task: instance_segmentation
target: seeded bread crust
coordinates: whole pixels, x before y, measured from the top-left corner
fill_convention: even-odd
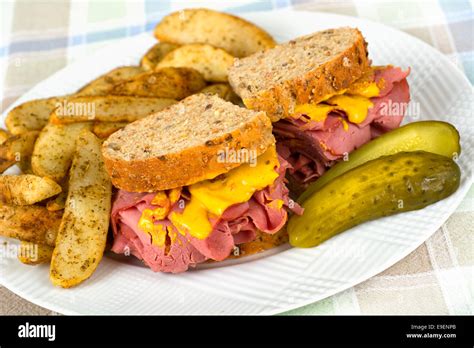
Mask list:
[[[130,192],[153,192],[185,186],[204,180],[214,178],[242,164],[223,162],[219,160],[218,152],[229,148],[233,150],[248,149],[255,150],[257,156],[265,152],[275,141],[273,136],[271,123],[264,112],[257,112],[241,108],[214,96],[200,94],[189,97],[177,104],[173,105],[162,111],[131,124],[111,135],[103,145],[103,152],[105,165],[114,186]],[[157,137],[156,142],[163,141],[158,134],[150,133],[150,129],[163,129],[159,122],[168,124],[170,116],[177,122],[183,122],[187,119],[191,119],[189,126],[184,137],[191,138],[196,126],[191,113],[201,116],[200,122],[207,126],[212,127],[212,122],[217,121],[225,123],[228,118],[234,118],[234,126],[219,132],[217,136],[210,135],[203,143],[178,147],[168,152],[160,153],[154,150],[148,155],[130,153],[126,153],[132,146],[141,147],[129,139],[138,139],[153,136]],[[214,110],[220,110],[216,119],[212,119]],[[185,114],[179,111],[182,106],[186,110]],[[177,131],[171,127],[170,132]]]
[[[265,111],[272,121],[275,122],[292,114],[297,104],[312,103],[318,103],[327,96],[347,87],[360,77],[370,65],[367,49],[367,43],[359,30],[352,28],[339,28],[326,30],[296,39],[264,52],[260,52],[246,58],[234,60],[234,64],[229,70],[229,81],[234,90],[243,100],[246,107],[254,110]],[[313,68],[308,71],[301,67],[301,61],[307,55],[312,55],[312,50],[321,56],[321,52],[326,55],[326,59],[319,58],[312,63]],[[347,38],[348,34],[352,43],[342,50],[338,46],[339,38]],[[334,47],[327,47],[321,44],[323,37],[326,42],[331,41],[334,36]],[[275,56],[280,60],[286,60],[281,66],[275,67]],[[282,73],[292,77],[288,79],[281,79]],[[299,56],[295,57],[296,50]],[[254,78],[255,73],[259,76]]]

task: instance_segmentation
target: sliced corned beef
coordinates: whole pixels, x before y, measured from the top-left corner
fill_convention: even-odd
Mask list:
[[[171,272],[176,273],[186,271],[189,266],[194,266],[198,263],[205,261],[206,258],[172,227],[176,233],[177,239],[174,243],[169,243],[167,247],[161,248],[152,244],[151,236],[145,233],[138,228],[138,221],[144,209],[151,209],[155,208],[150,202],[156,194],[151,194],[132,193],[120,190],[118,192],[113,205],[111,220],[114,236],[114,243],[111,251],[122,254],[130,254],[144,261],[152,270],[156,271]],[[162,221],[163,226],[172,225],[167,221]]]
[[[267,233],[275,233],[287,222],[287,208],[298,214],[302,214],[302,208],[289,200],[288,193],[285,183],[285,171],[291,165],[279,156],[280,165],[277,170],[279,175],[273,184],[254,194],[248,202],[233,205],[227,209],[219,219],[210,219],[213,229],[209,236],[201,240],[188,235],[184,236],[177,231],[168,219],[155,222],[164,226],[170,226],[176,236],[174,240],[168,237],[165,246],[159,247],[153,244],[150,236],[138,228],[138,221],[143,210],[156,208],[151,203],[155,193],[131,193],[123,191],[119,191],[113,204],[111,221],[114,233],[114,244],[112,250],[117,253],[129,253],[140,259],[154,271],[171,272],[176,273],[185,271],[189,268],[208,259],[220,261],[228,257],[235,245],[253,241],[256,236],[257,229]],[[172,211],[180,211],[178,204],[174,204]]]
[[[383,79],[382,87],[378,96],[370,99],[373,105],[368,111],[366,119],[358,124],[351,123],[343,110],[332,110],[325,119],[318,122],[312,121],[302,115],[298,118],[287,118],[274,124],[274,133],[277,140],[277,152],[290,163],[291,167],[288,172],[294,189],[299,193],[311,182],[317,179],[330,167],[349,153],[376,137],[399,126],[403,119],[406,108],[404,108],[410,100],[409,87],[406,79],[410,70],[404,71],[397,67],[388,66],[383,68],[377,68],[374,73],[374,80],[378,82]],[[390,106],[399,106],[389,110]]]

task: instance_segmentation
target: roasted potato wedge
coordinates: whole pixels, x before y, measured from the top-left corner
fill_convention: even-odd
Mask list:
[[[4,143],[0,145],[0,169],[1,173],[17,162],[24,173],[29,173],[31,170],[31,157],[34,147],[34,145],[39,133],[38,131],[30,131],[10,137]]]
[[[127,80],[139,74],[144,72],[143,68],[136,66],[123,66],[114,69],[92,81],[78,91],[77,90],[76,96],[106,95],[112,89],[114,85]]]
[[[51,179],[46,177],[43,177],[28,174],[24,175],[4,175],[0,176],[0,203],[3,203],[17,205],[31,205],[44,200],[60,193],[62,190],[61,186]]]
[[[0,144],[3,144],[7,139],[11,137],[10,133],[7,131],[3,129],[0,129]]]
[[[110,179],[105,169],[101,151],[101,144],[98,138],[89,131],[83,131],[77,140],[73,161],[70,172],[69,191],[63,216],[57,238],[52,258],[50,272],[50,278],[53,284],[61,287],[68,288],[77,285],[91,276],[102,258],[105,249],[109,222],[109,217],[111,206],[111,184]]]
[[[17,163],[20,169],[22,174],[34,174],[32,170],[31,163],[31,155],[28,159],[28,161],[21,161],[18,163]]]
[[[104,139],[109,137],[110,135],[126,126],[129,122],[100,122],[94,124],[92,131],[95,135],[101,139]]]
[[[163,58],[165,56],[170,52],[175,49],[179,47],[179,45],[168,43],[163,42],[159,42],[150,48],[142,58],[140,63],[142,68],[147,71],[154,70],[156,66]]]
[[[14,160],[10,160],[0,157],[0,173],[2,173],[15,164],[17,162]]]
[[[157,68],[172,67],[185,67],[192,68],[200,72],[206,81],[217,82],[226,82],[228,79],[228,68],[233,65],[234,57],[221,48],[217,48],[207,44],[188,44],[180,47],[170,52],[158,63]]]
[[[46,202],[46,206],[47,210],[51,211],[55,211],[64,210],[68,192],[69,188],[69,181],[68,183],[69,178],[67,177],[66,177],[59,183],[62,189],[60,193],[54,197],[53,197]]]
[[[54,246],[62,215],[62,211],[53,212],[49,211],[44,207],[35,205],[26,206],[0,205],[0,235],[7,237],[29,242],[49,245]]]
[[[61,101],[63,97],[52,97],[54,98],[39,99],[26,102],[12,109],[8,114],[5,121],[7,129],[14,135],[20,134],[29,131],[35,130],[39,131],[47,124],[51,113]]]
[[[262,29],[251,23],[235,16],[207,9],[188,9],[169,14],[155,27],[154,34],[157,39],[162,42],[168,42],[182,45],[196,43],[203,43],[222,48],[235,57],[244,57],[259,51],[274,47],[276,43],[270,35]]]
[[[194,69],[186,68],[175,68],[169,67],[167,68],[157,69],[156,71],[148,72],[138,75],[127,81],[116,85],[110,93],[114,95],[120,95],[145,97],[168,98],[178,100],[182,99],[200,90],[206,86],[206,82],[200,73]]]
[[[50,262],[54,248],[51,246],[46,245],[27,242],[22,241],[19,248],[17,258],[18,256],[19,261],[25,264],[30,265],[36,265]]]
[[[217,83],[208,86],[201,90],[200,93],[215,95],[219,96],[220,98],[231,102],[238,105],[241,100],[238,95],[234,92],[229,84],[221,83]]]
[[[67,191],[62,191],[62,192],[57,195],[57,196],[50,200],[46,203],[46,207],[48,211],[57,211],[62,210],[65,208],[65,204],[67,197]]]
[[[74,123],[65,125],[48,124],[40,133],[35,144],[31,160],[32,168],[34,174],[44,177],[49,177],[58,182],[66,176],[71,163],[75,147],[75,142],[81,131],[92,127],[92,123]]]
[[[176,100],[167,98],[155,98],[124,96],[114,96],[95,96],[75,97],[67,99],[68,111],[63,108],[58,108],[51,114],[50,121],[55,124],[73,123],[90,121],[111,122],[132,122],[161,110],[170,105],[176,103]]]

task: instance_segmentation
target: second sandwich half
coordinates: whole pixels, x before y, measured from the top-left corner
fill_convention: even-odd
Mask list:
[[[273,48],[236,61],[229,72],[229,82],[248,108],[254,110],[265,111],[274,123],[274,132],[277,142],[277,152],[292,165],[288,176],[292,193],[298,195],[336,163],[347,158],[349,153],[382,134],[399,127],[406,112],[410,96],[407,80],[409,69],[405,71],[398,67],[388,66],[372,66],[368,56],[367,43],[358,29],[344,27],[321,31],[286,42]]]

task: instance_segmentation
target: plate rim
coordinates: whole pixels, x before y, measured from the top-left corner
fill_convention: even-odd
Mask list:
[[[397,35],[403,35],[410,38],[410,40],[416,40],[417,44],[424,46],[425,49],[435,51],[442,60],[442,63],[448,65],[456,71],[456,75],[462,79],[465,84],[461,89],[472,88],[472,84],[462,70],[445,55],[437,49],[422,40],[403,31],[385,24],[368,19],[357,17],[317,11],[310,11],[287,8],[267,11],[254,11],[239,13],[236,14],[245,18],[265,15],[269,16],[278,15],[278,13],[291,13],[291,15],[323,16],[335,18],[340,21],[347,20],[371,24],[369,25],[383,27],[383,29],[388,30]],[[419,238],[416,243],[413,242],[408,251],[401,256],[393,257],[383,263],[373,271],[365,274],[357,279],[352,286],[343,285],[335,288],[335,290],[325,293],[324,297],[317,300],[313,300],[301,301],[289,306],[283,306],[277,309],[268,309],[259,315],[272,315],[279,314],[315,303],[355,286],[365,281],[382,272],[401,260],[405,258],[434,234],[446,221],[453,213],[465,197],[471,186],[473,181],[473,173],[466,178],[465,188],[462,193],[458,195],[453,203],[453,212],[443,214],[442,221],[433,232],[427,237]],[[105,43],[104,46],[92,53],[84,56],[75,61],[70,63],[46,78],[36,84],[11,104],[2,114],[2,121],[11,109],[24,102],[32,99],[27,96],[39,85],[58,74],[62,74],[63,70],[69,69],[72,64],[79,64],[84,60],[103,51],[109,50],[114,45],[129,40],[137,40],[141,37],[150,36],[151,30],[135,35],[122,38],[113,42]],[[63,306],[57,306],[52,302],[48,302],[35,297],[31,298],[23,289],[13,287],[5,283],[4,277],[0,273],[0,284],[13,293],[32,303],[52,311],[68,315],[85,315],[85,313],[75,311]],[[39,267],[46,267],[46,265],[36,266]],[[370,277],[366,275],[370,273]]]

